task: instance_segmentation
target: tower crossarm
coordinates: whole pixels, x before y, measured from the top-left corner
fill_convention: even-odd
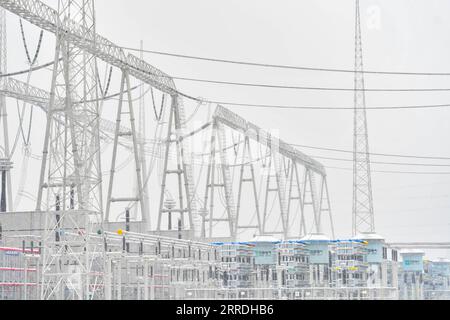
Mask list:
[[[8,78],[0,88],[0,95],[11,98],[17,99],[38,107],[44,112],[48,112],[48,108],[50,97],[50,93],[47,91],[33,86],[13,78]],[[101,138],[111,139],[115,129],[115,123],[109,120],[100,117],[99,122],[100,129],[102,133]],[[128,132],[131,130],[125,126],[121,126],[121,132]],[[64,101],[62,100],[56,103],[56,105],[64,106]],[[129,136],[124,136],[124,139],[130,140]]]
[[[0,88],[0,94],[4,96],[17,99],[43,108],[47,111],[48,103],[49,105],[50,96],[49,92],[33,86],[27,84],[21,81],[12,78],[8,78],[3,84]]]
[[[71,20],[62,21],[58,21],[58,12],[42,2],[37,0],[0,0],[0,6],[33,24],[49,32],[56,34],[59,26],[67,39],[76,46],[109,64],[128,72],[137,79],[142,81],[163,92],[173,96],[178,94],[172,78],[160,70],[141,59],[131,54],[127,56],[122,48],[116,45],[112,42],[89,29],[87,29]]]
[[[278,148],[278,152],[282,155],[324,177],[326,176],[326,171],[323,165],[307,155],[294,148],[286,142],[274,137],[269,133],[222,106],[218,106],[214,114],[214,119],[235,130],[240,131],[247,135],[252,139],[260,143],[265,146],[272,148]]]

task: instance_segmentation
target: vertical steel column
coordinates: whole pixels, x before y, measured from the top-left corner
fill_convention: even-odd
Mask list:
[[[243,226],[239,224],[239,220],[241,208],[242,191],[244,182],[248,182],[252,184],[252,188],[255,204],[255,209],[257,217],[258,225],[255,229],[257,229],[260,235],[262,232],[262,223],[260,213],[258,194],[256,185],[254,168],[253,163],[253,158],[251,152],[249,138],[247,134],[244,139],[244,143],[243,152],[241,160],[240,176],[239,183],[237,200],[236,213],[236,228],[239,229],[245,228],[250,229],[254,228],[254,226],[247,225]],[[245,174],[245,167],[250,167],[250,178],[244,178]],[[244,163],[247,161],[248,159],[248,163]]]
[[[209,223],[209,238],[212,239],[213,230],[214,208],[214,199],[215,191],[214,193],[215,183],[216,159],[216,134],[217,126],[215,121],[212,127],[212,132],[210,146],[210,153],[206,184],[205,193],[204,204],[206,209],[208,205],[208,200],[210,200],[209,215],[208,221]],[[206,222],[206,217],[204,217],[202,221]],[[210,194],[210,199],[208,199],[208,194]]]
[[[187,147],[184,143],[184,139],[183,135],[185,124],[184,108],[180,97],[175,94],[172,98],[172,103],[170,111],[166,143],[166,148],[165,152],[163,178],[160,197],[160,202],[157,231],[161,232],[162,217],[164,213],[180,212],[180,219],[184,222],[184,213],[188,214],[189,227],[190,237],[202,236],[196,232],[200,232],[201,225],[195,226],[194,214],[196,214],[194,197],[195,197],[193,184],[192,167],[189,159],[190,155],[186,149]],[[179,197],[178,209],[168,208],[164,209],[165,194],[167,187],[167,178],[169,174],[177,174],[178,191]],[[169,163],[170,147],[175,142],[176,156],[176,170],[169,170]]]
[[[121,117],[123,105],[123,99],[125,84],[125,76],[126,75],[122,74],[120,90],[119,102],[118,107],[116,120],[116,124],[114,137],[113,150],[111,167],[109,184],[107,200],[105,218],[106,222],[109,222],[110,216],[110,211],[112,196],[112,191],[114,183],[114,179],[116,162],[118,145],[118,141],[120,132]]]
[[[269,197],[270,191],[271,174],[272,168],[272,156],[270,156],[268,165],[267,170],[267,178],[266,182],[264,206],[263,217],[263,226],[262,231],[264,236],[266,234],[267,214]]]
[[[114,138],[113,155],[110,174],[110,178],[105,219],[109,220],[110,216],[111,204],[113,202],[128,202],[131,200],[135,202],[139,202],[141,211],[142,219],[145,226],[149,219],[149,213],[145,211],[145,207],[143,199],[143,187],[142,180],[141,159],[139,155],[139,148],[136,129],[134,111],[131,93],[130,77],[127,71],[123,70],[122,74],[121,87],[118,110],[117,114],[115,134]],[[129,119],[131,126],[131,134],[133,145],[133,150],[136,172],[138,194],[135,199],[123,198],[118,198],[116,199],[112,198],[112,193],[114,185],[115,165],[117,156],[118,142],[119,136],[121,135],[120,130],[120,125],[122,116],[123,104],[123,97],[125,90],[125,84],[127,94]]]
[[[235,241],[237,236],[236,229],[236,217],[234,203],[233,198],[231,181],[230,172],[226,151],[226,140],[224,128],[222,124],[219,121],[217,124],[218,144],[220,157],[221,161],[220,165],[222,173],[223,186],[225,194],[226,209],[228,216],[228,222],[230,233],[231,238]]]
[[[303,200],[301,188],[300,183],[297,163],[293,160],[292,162],[290,173],[289,189],[288,204],[288,228],[290,228],[290,216],[293,202],[297,200],[299,204],[300,216],[300,224],[301,228],[304,227],[305,223]],[[306,230],[303,235],[301,229],[299,236],[306,235]],[[293,197],[293,191],[296,190],[297,195]],[[296,211],[295,214],[299,214]]]
[[[162,231],[161,226],[163,217],[162,217],[164,210],[164,204],[166,188],[167,180],[167,174],[169,163],[170,148],[172,140],[172,129],[174,118],[174,113],[173,109],[175,108],[175,104],[174,97],[172,97],[172,103],[169,112],[168,131],[167,131],[165,151],[164,160],[164,164],[162,180],[161,187],[160,199],[158,216],[157,229],[158,232]]]
[[[266,188],[266,194],[264,204],[263,227],[263,234],[278,234],[282,235],[287,239],[287,234],[286,215],[287,211],[285,194],[284,187],[285,189],[284,179],[282,179],[279,166],[276,157],[280,156],[274,153],[270,145],[270,150],[271,154],[269,164],[269,171],[267,179]],[[270,193],[275,193],[278,200],[280,212],[280,217],[282,224],[282,231],[273,230],[268,232],[266,229],[267,220],[268,216],[267,215],[269,196]],[[274,176],[276,187],[271,188],[270,184]],[[276,174],[272,175],[272,167],[275,171]]]
[[[134,156],[135,160],[137,181],[138,187],[138,197],[140,205],[142,220],[145,224],[149,222],[149,212],[144,211],[146,210],[143,199],[143,187],[142,178],[141,159],[139,155],[139,148],[137,138],[135,119],[133,104],[133,101],[131,93],[132,88],[130,82],[130,77],[128,72],[125,73],[127,88],[128,98],[128,102],[132,135]]]
[[[320,195],[319,207],[318,212],[319,210],[319,220],[320,232],[322,232],[322,214],[327,213],[329,217],[330,221],[330,226],[333,240],[334,238],[335,240],[335,234],[333,218],[332,214],[331,203],[328,188],[327,177],[323,175],[322,180]],[[324,209],[324,201],[326,206]]]
[[[148,185],[149,183],[148,178],[146,158],[145,154],[146,144],[146,112],[145,99],[144,84],[145,83],[141,82],[140,92],[139,119],[139,128],[138,128],[140,144],[139,145],[140,163],[142,167],[143,187],[143,194],[142,198],[144,209],[148,216],[148,222],[146,228],[147,229],[143,231],[151,230],[151,226],[149,198],[149,190]],[[140,58],[143,59],[143,41],[141,41],[140,44],[141,51],[140,54]]]
[[[312,208],[313,212],[314,224],[316,232],[320,234],[320,228],[321,230],[319,219],[319,210],[318,199],[315,181],[314,174],[309,168],[306,168],[304,180],[303,191],[303,209],[305,206],[309,206]],[[306,196],[309,193],[310,199],[308,202]],[[308,189],[309,186],[309,191]]]

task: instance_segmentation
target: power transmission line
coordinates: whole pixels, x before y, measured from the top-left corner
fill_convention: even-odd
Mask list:
[[[406,171],[400,171],[380,170],[371,170],[372,173],[377,173],[396,174],[401,174],[420,175],[450,175],[450,172],[426,172]],[[326,169],[332,169],[349,171],[353,171],[353,169],[351,168],[339,167],[329,166],[325,166]]]
[[[308,86],[296,86],[280,85],[257,83],[248,83],[242,82],[224,81],[205,79],[175,76],[163,75],[155,74],[138,69],[137,70],[151,75],[155,77],[163,78],[167,78],[175,80],[185,81],[206,83],[224,85],[254,87],[278,89],[291,89],[300,90],[323,91],[334,91],[353,92],[357,91],[370,92],[439,92],[450,91],[450,88],[397,88],[393,89],[385,88],[378,88],[355,90],[355,88],[320,87]],[[346,72],[354,74],[354,70],[335,69],[317,68],[311,68],[311,70],[326,71]],[[397,73],[391,72],[391,74],[400,74],[423,75],[450,75],[450,73]],[[143,52],[149,52],[149,51],[133,48],[119,46],[122,49]],[[386,72],[371,72],[374,73],[388,73]],[[359,73],[372,73],[368,72],[362,71]],[[110,47],[118,47],[111,44]],[[231,60],[222,60],[225,61],[229,61],[231,64]],[[215,59],[219,61],[221,59]]]
[[[429,156],[407,155],[393,154],[381,153],[369,153],[369,155],[379,156],[390,157],[409,158],[416,159],[423,159],[442,160],[450,160],[450,157],[439,157]],[[291,144],[292,146],[297,147],[319,150],[330,151],[353,154],[354,152],[349,150],[339,149],[320,147],[304,145],[296,144]]]
[[[279,109],[304,110],[323,110],[327,111],[340,110],[355,110],[355,107],[337,107],[315,106],[297,106],[283,105],[261,104],[244,103],[209,100],[203,100],[178,91],[178,93],[182,96],[188,99],[198,102],[208,103],[231,106],[242,107],[262,108]],[[393,106],[388,106],[366,107],[365,110],[396,110],[419,109],[437,109],[450,107],[450,103],[445,103],[443,104],[417,105]],[[21,75],[32,71],[36,71],[50,66],[54,64],[54,62],[50,62],[30,69],[0,75],[0,78]],[[116,93],[97,100],[107,100],[119,96],[121,93]],[[135,90],[139,86],[135,86],[130,90]],[[95,100],[90,100],[86,102],[91,102]]]
[[[202,100],[183,93],[179,92],[179,94],[191,100],[199,102],[218,104],[232,106],[250,107],[259,108],[291,109],[306,110],[354,110],[354,107],[335,107],[313,106],[296,106],[282,105],[260,104],[241,103],[233,102],[220,101],[206,100]],[[429,105],[417,105],[395,106],[386,106],[370,107],[366,107],[367,110],[391,110],[414,109],[433,109],[446,108],[450,107],[450,104],[431,104]],[[19,75],[24,74],[30,72],[30,68],[25,70],[19,71],[6,74],[0,75],[0,77],[7,77]],[[33,68],[32,67],[31,71],[36,71],[52,65],[54,64],[54,62],[50,62]],[[117,96],[121,93],[116,93],[99,100],[107,100]],[[137,86],[132,88],[133,91]]]
[[[296,106],[282,105],[260,104],[243,103],[208,100],[204,100],[190,96],[181,92],[177,92],[182,96],[194,101],[199,102],[218,104],[233,106],[261,108],[289,109],[308,110],[355,110],[355,107],[335,107],[313,106]],[[446,108],[450,107],[450,104],[445,103],[443,104],[417,105],[395,106],[366,107],[367,110],[391,110],[414,109],[433,109]],[[30,72],[30,68],[25,70],[0,75],[0,78],[21,75]],[[51,62],[32,68],[31,71],[36,71],[52,65],[54,64],[54,62]],[[440,90],[450,91],[450,89],[410,89],[413,90],[425,90],[442,91]],[[108,98],[118,96],[119,93],[105,97]],[[341,90],[338,88],[326,88],[332,90]],[[342,89],[342,90],[351,91],[356,91],[353,89]],[[321,90],[321,88],[312,88],[314,90]],[[202,80],[191,79],[197,81],[204,81]],[[408,89],[398,89],[401,90],[410,90]],[[173,79],[182,79],[174,77]],[[379,89],[373,89],[374,91]],[[391,90],[397,90],[396,88]]]
[[[314,106],[295,106],[283,105],[261,104],[244,103],[208,100],[204,100],[190,96],[181,92],[177,92],[181,95],[191,100],[199,102],[218,104],[232,106],[242,107],[265,108],[301,110],[355,110],[355,107],[336,107]],[[445,103],[443,104],[417,105],[395,106],[366,107],[367,110],[391,110],[414,109],[433,109],[446,108],[450,107],[450,104]],[[0,78],[21,75],[30,72],[30,68],[25,70],[0,75]],[[36,71],[52,65],[54,64],[54,62],[51,62],[32,68],[31,71]],[[442,91],[440,90],[450,91],[450,89],[422,89],[425,90],[431,90]],[[105,97],[108,98],[118,96],[119,93]],[[341,90],[337,88],[326,88],[332,90]],[[348,91],[354,91],[354,89],[341,89]],[[310,88],[316,90],[321,90],[321,88]],[[197,81],[204,81],[202,80],[191,79]],[[176,77],[173,79],[182,79]],[[399,89],[402,90],[410,90],[408,89]],[[416,90],[422,90],[421,88]]]
[[[197,60],[221,63],[230,64],[243,65],[267,68],[271,68],[288,69],[310,71],[328,72],[345,73],[354,73],[355,71],[351,69],[329,68],[317,67],[297,66],[277,64],[259,63],[255,62],[231,60],[225,59],[212,58],[188,55],[165,52],[160,51],[148,50],[143,50],[135,48],[127,47],[119,47],[125,50],[134,51],[141,51],[145,53],[167,56],[186,59]],[[362,71],[366,74],[391,75],[397,75],[420,76],[450,76],[450,73],[442,72],[443,73],[433,72],[410,72],[388,71]]]
[[[205,100],[204,103],[209,103],[223,105],[241,107],[264,108],[274,109],[311,110],[355,110],[355,107],[337,107],[315,106],[295,106],[283,105],[261,104],[252,104],[231,102],[219,101]],[[389,106],[367,107],[364,109],[368,110],[391,110],[414,109],[434,109],[445,108],[450,107],[450,104],[431,104],[429,105],[416,105],[394,106]]]
[[[23,70],[15,72],[8,73],[4,74],[0,74],[0,78],[15,76],[24,74],[35,71],[54,65],[54,61],[51,61],[51,62],[41,65]]]
[[[388,162],[370,161],[371,164],[390,165],[409,166],[413,166],[434,167],[450,167],[450,164],[440,164],[420,163],[414,163]],[[317,159],[331,160],[338,161],[352,162],[355,160],[350,159],[336,158],[319,156],[309,155],[311,157]]]
[[[386,88],[374,88],[370,89],[366,88],[362,89],[349,88],[329,87],[300,86],[286,85],[280,85],[259,83],[241,82],[225,81],[205,79],[192,78],[184,77],[170,76],[171,79],[183,81],[206,83],[212,84],[223,85],[250,87],[273,89],[299,90],[312,91],[329,91],[352,92],[358,91],[363,92],[443,92],[450,91],[450,88],[396,88],[392,89]],[[170,77],[168,76],[158,76],[161,77]]]

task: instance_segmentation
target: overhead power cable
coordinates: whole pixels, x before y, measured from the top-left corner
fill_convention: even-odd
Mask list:
[[[324,110],[328,111],[337,110],[355,110],[355,107],[338,107],[316,106],[295,106],[283,105],[261,104],[251,104],[221,101],[211,101],[209,100],[205,102],[214,104],[241,107],[264,108],[274,109],[311,110]],[[446,108],[450,107],[450,104],[432,104],[428,105],[416,105],[394,106],[383,106],[365,107],[366,110],[391,110],[414,109],[433,109]]]
[[[190,100],[197,102],[223,105],[240,107],[263,108],[273,109],[308,110],[321,110],[325,111],[342,110],[355,110],[355,107],[338,107],[316,106],[299,106],[285,105],[263,104],[241,103],[237,102],[221,101],[202,99],[194,97],[179,91],[177,91],[178,94]],[[365,110],[396,110],[419,109],[438,109],[450,107],[450,103],[445,103],[443,104],[413,105],[397,106],[382,106],[366,107]],[[31,71],[36,71],[50,66],[54,64],[54,62],[50,62],[45,64],[21,71],[10,73],[0,75],[0,78],[20,75],[28,73]],[[86,101],[89,102],[103,100],[108,100],[116,97],[120,95],[120,93],[115,93],[100,99]],[[130,90],[135,90],[139,86],[135,86]],[[108,80],[107,88],[109,88],[109,82]]]
[[[418,163],[392,162],[388,162],[370,161],[371,164],[390,165],[409,166],[413,166],[434,167],[450,167],[450,164],[440,164],[422,163]],[[355,160],[349,159],[337,158],[329,157],[317,156],[313,155],[309,155],[311,158],[338,161],[352,162]]]
[[[280,85],[259,83],[241,82],[224,81],[204,79],[181,77],[174,76],[169,78],[176,80],[195,82],[223,85],[237,86],[262,88],[271,89],[301,90],[310,91],[330,91],[353,92],[357,91],[366,92],[443,92],[450,91],[450,88],[392,88],[394,89],[386,88],[371,88],[357,89],[353,88],[331,87],[298,86],[288,85]],[[166,77],[164,76],[158,76],[161,77]]]
[[[30,68],[20,71],[10,73],[0,74],[0,78],[9,77],[25,74],[32,72],[54,65],[54,61],[51,61],[51,62],[41,65],[31,68]]]
[[[354,110],[354,107],[337,107],[315,106],[297,106],[283,105],[261,104],[244,103],[223,101],[217,101],[197,98],[179,91],[176,91],[179,95],[193,101],[205,103],[218,104],[230,106],[244,107],[263,108],[302,110]],[[394,106],[384,106],[366,107],[367,110],[391,110],[414,109],[433,109],[446,108],[450,107],[450,103],[446,103],[442,104],[416,105]],[[31,71],[36,71],[50,66],[54,64],[54,61],[48,63],[24,70],[0,75],[0,78],[9,77],[25,74]],[[105,97],[106,100],[117,96],[120,94],[118,93]],[[426,90],[450,90],[450,89],[423,89]],[[350,91],[354,91],[354,89],[347,89]]]
[[[450,172],[430,172],[402,171],[398,171],[378,170],[371,170],[372,173],[377,173],[396,174],[401,174],[420,175],[450,175]],[[349,171],[353,171],[353,169],[351,168],[338,167],[330,166],[325,166],[326,169],[332,169]]]
[[[230,64],[243,65],[267,68],[271,68],[288,69],[310,71],[328,72],[345,73],[354,73],[355,71],[351,69],[333,68],[314,67],[304,66],[298,66],[278,64],[259,63],[255,62],[212,58],[188,55],[165,52],[150,50],[142,50],[137,48],[125,47],[119,47],[125,50],[142,52],[159,55],[168,56],[186,59],[197,60]],[[371,70],[362,72],[366,74],[391,75],[398,75],[421,76],[450,76],[450,72],[412,72],[390,71],[376,71]]]
[[[324,91],[345,91],[354,92],[356,88],[341,88],[325,87],[303,86],[296,86],[280,85],[257,83],[250,83],[214,80],[193,78],[176,76],[162,75],[154,74],[146,72],[156,77],[165,78],[169,78],[175,80],[197,82],[216,84],[224,85],[243,86],[268,88],[281,89],[311,90]],[[392,89],[386,88],[367,88],[356,91],[375,92],[437,92],[450,91],[450,88],[396,88]],[[233,63],[276,67],[283,67],[287,68],[288,66],[239,62],[237,61],[205,58],[164,53],[164,54],[182,57],[197,58],[201,60],[209,60],[219,62]],[[361,71],[360,73],[394,74],[425,75],[431,75],[450,76],[450,73],[412,72],[368,71]],[[344,69],[314,68],[301,67],[289,67],[291,68],[320,71],[346,72],[354,74],[356,70]],[[142,50],[142,49],[119,46],[118,47],[125,50],[152,53],[156,53],[158,51]],[[110,44],[111,47],[116,47],[118,46]],[[138,71],[144,72],[142,69]],[[158,53],[163,54],[162,52],[158,52]]]
[[[335,87],[301,86],[268,84],[262,83],[238,82],[204,79],[174,76],[156,74],[136,68],[135,69],[158,78],[162,78],[176,80],[184,81],[205,83],[221,85],[225,85],[249,87],[272,89],[285,89],[294,90],[317,91],[329,91],[352,92],[423,92],[445,92],[450,91],[450,88],[364,88],[362,89]],[[193,97],[185,96],[191,98]]]
[[[355,107],[314,107],[308,106],[302,107],[274,105],[256,104],[251,104],[231,102],[221,102],[210,100],[198,98],[192,96],[182,92],[176,90],[176,93],[183,97],[193,101],[205,103],[220,104],[228,105],[233,106],[244,106],[251,107],[268,108],[291,109],[297,109],[320,110],[355,110]],[[406,106],[400,106],[388,107],[384,106],[380,107],[367,107],[364,109],[375,110],[379,109],[382,110],[416,109],[437,108],[442,108],[449,107],[450,104],[437,104],[435,105],[428,105]],[[426,91],[430,90],[437,91],[445,90],[446,91],[450,91],[450,89],[371,89],[374,90],[378,90],[382,91],[387,90],[422,90]],[[138,69],[137,70],[153,76],[160,77],[175,79],[183,79],[178,77],[162,76]],[[354,92],[356,89],[341,89],[350,91]],[[332,90],[334,88],[327,88]],[[315,89],[321,90],[316,87]],[[341,90],[340,88],[335,90]]]
[[[450,160],[450,157],[425,156],[413,155],[390,154],[385,153],[369,153],[369,155],[373,156],[394,157],[402,158],[421,159],[442,160]],[[330,151],[345,153],[349,153],[353,154],[355,152],[348,150],[339,149],[331,148],[319,147],[311,146],[296,144],[291,144],[292,146],[297,147],[311,149],[319,150]]]

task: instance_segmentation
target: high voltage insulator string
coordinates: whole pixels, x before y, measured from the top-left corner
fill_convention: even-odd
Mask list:
[[[29,84],[33,70],[31,70],[37,61],[40,53],[43,37],[44,31],[41,29],[37,46],[34,54],[33,59],[31,59],[27,43],[23,26],[21,18],[19,19],[20,27],[22,38],[24,48],[27,59],[30,66],[30,70],[28,74],[27,85]],[[17,109],[19,118],[19,124],[20,131],[22,135],[23,141],[25,146],[29,146],[30,142],[31,135],[31,131],[33,120],[33,112],[34,110],[32,105],[30,113],[28,131],[26,137],[23,128],[23,120],[19,108]],[[25,108],[26,103],[25,102],[22,109],[26,109]],[[23,114],[24,112],[25,110],[23,110]]]
[[[25,35],[23,26],[22,21],[23,20],[19,19],[22,38],[23,43],[28,62],[29,62],[30,66],[32,66],[36,63],[40,50],[43,38],[43,35],[44,31],[42,30],[41,29],[39,39],[36,51],[34,55],[33,59],[31,59],[28,48]]]
[[[287,69],[311,71],[328,72],[345,73],[349,73],[353,74],[355,71],[351,69],[331,68],[297,66],[277,64],[272,64],[233,60],[212,58],[195,56],[172,53],[159,51],[147,50],[143,50],[135,48],[127,47],[119,47],[125,50],[136,51],[141,51],[147,53],[175,57],[179,58],[214,62],[230,64],[253,66],[267,68],[272,68]],[[391,75],[398,75],[421,76],[450,76],[450,73],[442,72],[411,72],[389,71],[362,71],[366,74]]]
[[[111,81],[113,68],[112,65],[109,70],[109,73],[108,78],[106,84],[105,90],[103,90],[103,89],[100,78],[98,72],[96,73],[97,77],[97,81],[99,86],[99,89],[102,95],[102,97],[106,97],[108,93]]]
[[[160,111],[158,113],[156,105],[155,100],[154,92],[152,87],[150,87],[151,96],[152,100],[152,104],[155,117],[155,120],[159,122],[161,120],[164,109],[165,101],[165,96],[164,94],[162,95]]]

